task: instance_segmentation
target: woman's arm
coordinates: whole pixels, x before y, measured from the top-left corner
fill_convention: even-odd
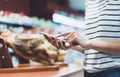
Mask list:
[[[94,49],[108,54],[115,55],[120,55],[120,41],[109,41],[95,40],[91,40],[90,42],[89,40],[86,46],[86,48]]]
[[[71,47],[71,49],[79,51],[83,53],[84,53],[84,51],[85,49],[79,45]]]
[[[113,55],[120,55],[120,41],[117,41],[113,40],[115,41],[110,41],[96,40],[90,40],[86,38],[85,38],[78,33],[76,32],[70,32],[67,37],[68,42],[73,43],[77,43],[78,44],[85,49],[94,49],[99,51],[102,52]]]
[[[84,48],[83,50],[84,52],[84,49],[94,49],[99,51],[102,52],[113,55],[120,55],[120,41],[110,41],[96,40],[90,40],[86,38],[85,38],[78,33],[76,32],[67,32],[69,33],[65,33],[58,36],[67,35],[66,38],[66,39],[71,45],[71,47],[74,47],[75,46],[74,43],[78,45],[79,45]],[[81,48],[74,48],[79,50]]]

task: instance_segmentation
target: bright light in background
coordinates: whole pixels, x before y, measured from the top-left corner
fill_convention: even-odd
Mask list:
[[[70,9],[71,8],[75,10],[81,11],[85,11],[85,0],[68,0],[69,2]]]
[[[62,15],[55,13],[53,15],[53,21],[57,23],[59,23],[70,26],[74,27],[79,28],[85,29],[85,24],[84,20],[75,19]]]

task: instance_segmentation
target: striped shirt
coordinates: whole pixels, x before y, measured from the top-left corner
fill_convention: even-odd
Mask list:
[[[86,13],[85,17],[86,21],[86,37],[91,40],[93,40],[100,39],[98,40],[120,41],[120,0],[86,0]],[[119,66],[120,66],[120,56],[114,56],[106,54],[100,51],[97,51],[93,49],[90,49],[85,51],[86,58],[85,59],[85,69],[89,72],[93,72],[100,71],[114,67]]]

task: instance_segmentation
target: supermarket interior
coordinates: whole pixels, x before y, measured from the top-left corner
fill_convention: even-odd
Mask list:
[[[85,24],[84,18],[85,12],[85,0],[0,0],[0,77],[5,77],[9,76],[10,77],[83,77],[83,67],[84,55],[82,52],[72,49],[63,50],[58,48],[57,48],[50,43],[41,33],[42,32],[47,34],[53,36],[66,32],[72,31],[76,31],[80,33],[80,34],[84,36]]]

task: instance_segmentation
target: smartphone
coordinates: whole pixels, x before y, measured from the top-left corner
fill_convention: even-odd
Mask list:
[[[43,32],[40,32],[40,35],[41,33],[50,44],[51,42],[51,44],[59,49],[59,46],[57,42],[56,43],[57,40],[54,36]]]
[[[58,42],[56,41],[61,40],[57,38],[52,35],[42,32],[40,33],[45,37],[47,41],[51,43],[51,44],[59,49],[60,47]],[[65,47],[69,47],[70,45],[68,42],[63,39],[63,43]]]

